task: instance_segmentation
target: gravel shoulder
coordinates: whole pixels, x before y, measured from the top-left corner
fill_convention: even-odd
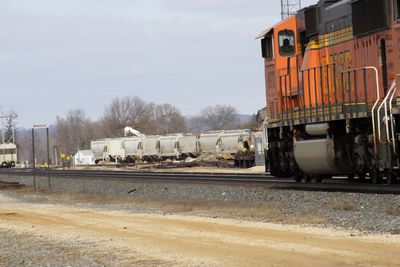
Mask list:
[[[400,260],[400,239],[399,235],[381,234],[366,234],[358,231],[299,225],[288,225],[247,220],[236,218],[218,218],[207,215],[199,216],[191,209],[184,211],[184,207],[170,201],[155,201],[129,201],[122,197],[75,193],[33,192],[29,189],[0,192],[0,235],[2,242],[0,253],[0,266],[7,266],[355,266],[396,266]],[[240,208],[236,206],[225,206],[225,211],[235,212]],[[155,212],[148,212],[151,206]]]
[[[91,205],[95,207],[97,200],[106,205],[100,207],[112,210],[126,210],[136,212],[192,215],[209,217],[230,218],[256,221],[295,224],[317,225],[341,229],[342,228],[372,233],[379,233],[400,234],[400,195],[387,195],[329,192],[314,192],[283,190],[277,190],[259,187],[229,186],[224,185],[164,183],[150,183],[128,180],[118,181],[106,179],[75,179],[58,177],[52,179],[52,191],[47,193],[47,177],[37,177],[37,187],[48,195],[42,197],[39,193],[32,201],[42,201],[55,194],[57,200],[66,194],[66,200],[71,195],[83,205]],[[31,177],[10,177],[0,176],[0,180],[15,181],[25,184],[29,191],[33,184]]]

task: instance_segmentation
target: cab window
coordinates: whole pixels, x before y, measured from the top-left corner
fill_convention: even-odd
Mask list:
[[[279,48],[279,52],[281,56],[292,56],[295,52],[294,36],[294,32],[291,30],[283,30],[278,33]]]
[[[262,51],[262,55],[264,59],[270,60],[274,58],[273,47],[273,38],[272,34],[267,36],[261,40]]]

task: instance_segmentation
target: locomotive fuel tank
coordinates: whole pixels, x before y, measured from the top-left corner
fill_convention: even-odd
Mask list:
[[[315,139],[299,141],[294,140],[294,156],[297,163],[299,167],[304,173],[309,174],[340,174],[340,169],[336,166],[335,161],[335,154],[334,141],[329,138],[323,138],[319,139]]]

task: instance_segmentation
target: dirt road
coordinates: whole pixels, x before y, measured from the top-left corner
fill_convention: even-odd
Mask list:
[[[396,236],[362,236],[348,232],[325,229],[290,226],[223,219],[186,216],[165,216],[161,214],[136,214],[128,212],[117,212],[94,209],[83,209],[68,205],[55,204],[57,205],[24,203],[2,196],[0,192],[0,230],[11,230],[16,233],[27,234],[56,241],[71,242],[78,238],[90,242],[95,242],[98,246],[112,254],[131,254],[137,257],[156,259],[182,266],[355,266],[400,266],[400,238]]]

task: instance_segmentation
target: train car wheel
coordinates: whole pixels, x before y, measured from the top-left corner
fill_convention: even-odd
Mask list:
[[[305,175],[305,182],[310,183],[312,181],[312,177],[307,175],[306,177]]]
[[[324,178],[320,175],[317,175],[317,177],[316,175],[314,179],[316,183],[321,183],[323,179]]]
[[[300,173],[296,173],[294,176],[295,183],[296,182],[301,182],[303,177],[302,178],[302,174]]]
[[[386,183],[390,185],[396,184],[397,182],[397,177],[395,173],[391,172],[387,172],[385,176],[386,176]]]
[[[364,172],[360,172],[362,173],[358,173],[358,177],[359,181],[363,181],[361,182],[365,181],[366,175],[366,173]]]
[[[370,175],[372,183],[375,184],[381,184],[382,180],[382,177],[378,170],[374,171],[371,171]]]
[[[302,178],[298,176],[295,176],[294,178],[295,182],[300,183],[302,180]]]

